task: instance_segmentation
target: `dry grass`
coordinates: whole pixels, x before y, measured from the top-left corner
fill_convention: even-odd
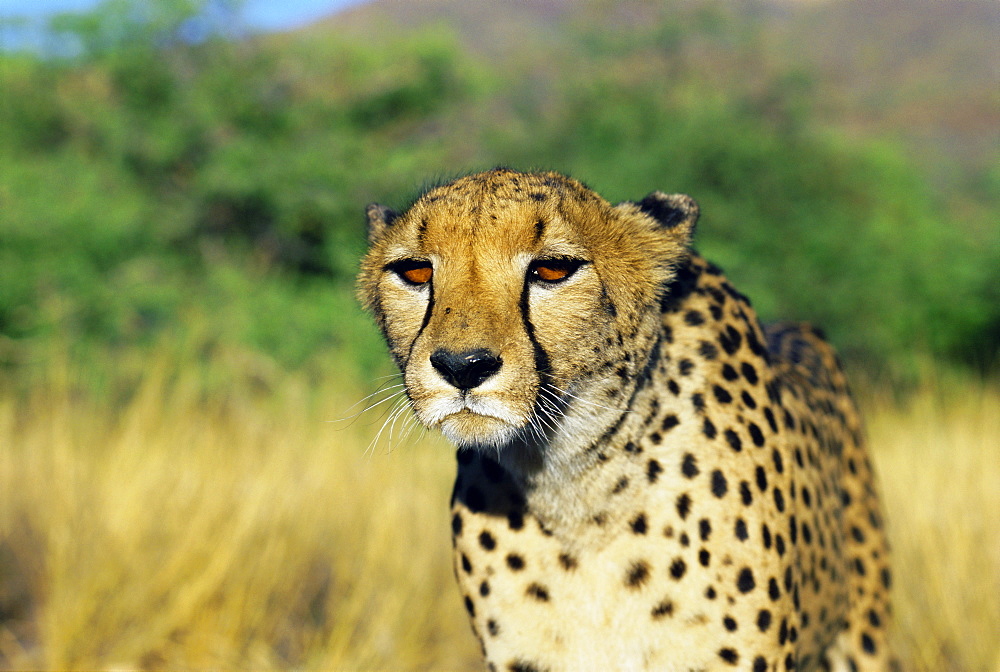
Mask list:
[[[389,453],[382,448],[366,456],[365,447],[377,427],[363,421],[345,429],[322,421],[343,416],[351,392],[314,389],[286,379],[260,398],[239,391],[206,403],[194,379],[152,372],[132,399],[115,407],[73,396],[66,381],[53,380],[25,399],[0,392],[0,668],[425,668],[476,669],[479,659],[451,575],[446,508],[453,468],[452,450],[436,438],[412,441]],[[905,408],[878,399],[869,406],[870,431],[882,479],[896,550],[896,589],[901,651],[915,670],[998,670],[1000,605],[1000,391],[990,386],[952,383],[918,393]]]
[[[914,669],[932,671],[1000,672],[1000,456],[1000,390],[994,385],[940,380],[920,391],[901,407],[885,401],[868,406],[868,430],[882,486],[894,551],[894,592],[899,651]]]

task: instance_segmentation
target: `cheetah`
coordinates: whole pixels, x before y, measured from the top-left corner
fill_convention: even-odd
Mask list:
[[[357,278],[359,298],[374,317],[403,376],[407,398],[418,420],[457,443],[457,471],[451,503],[454,569],[464,604],[490,670],[882,670],[896,668],[888,644],[890,569],[880,506],[858,416],[835,352],[816,329],[796,323],[761,327],[749,300],[690,246],[700,208],[690,197],[655,192],[636,202],[612,205],[580,182],[555,172],[527,173],[499,168],[429,189],[401,214],[377,204],[367,208],[370,247]]]

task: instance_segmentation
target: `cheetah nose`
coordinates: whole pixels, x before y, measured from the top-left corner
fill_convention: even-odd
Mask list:
[[[502,359],[498,356],[485,349],[479,349],[456,353],[443,349],[438,349],[430,357],[431,364],[450,384],[463,391],[469,390],[478,386],[498,371],[502,364]]]

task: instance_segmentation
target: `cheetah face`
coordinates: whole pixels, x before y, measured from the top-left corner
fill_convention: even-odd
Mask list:
[[[622,352],[625,341],[654,328],[660,289],[671,274],[671,266],[685,253],[693,222],[694,203],[674,196],[676,206],[687,206],[677,225],[667,227],[640,204],[626,203],[613,207],[576,182],[555,174],[525,174],[499,170],[470,176],[428,192],[401,216],[379,205],[368,208],[371,248],[363,262],[358,286],[361,299],[374,314],[404,377],[405,387],[415,413],[424,426],[438,428],[456,444],[469,447],[501,447],[514,441],[542,441],[563,423],[573,405],[593,411],[609,406],[607,399],[587,399],[594,380],[624,377],[619,368],[635,367],[639,355]]]

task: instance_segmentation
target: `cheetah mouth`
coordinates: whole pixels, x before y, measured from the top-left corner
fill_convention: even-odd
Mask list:
[[[491,414],[485,414],[465,408],[457,412],[447,415],[438,423],[438,427],[447,438],[457,445],[465,447],[487,446],[496,448],[506,444],[519,432],[521,426],[510,423],[508,419]]]

